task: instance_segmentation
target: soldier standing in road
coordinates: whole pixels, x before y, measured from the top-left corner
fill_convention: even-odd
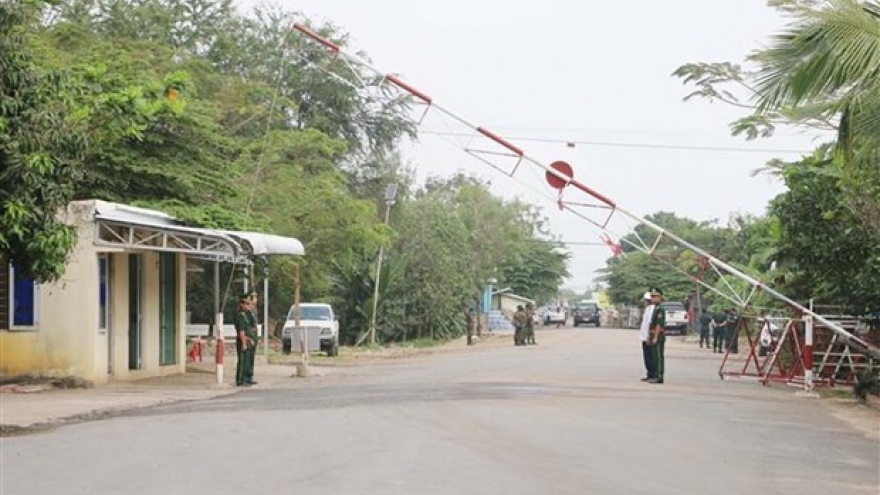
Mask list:
[[[726,328],[727,318],[725,312],[717,311],[712,317],[710,325],[712,331],[713,341],[713,353],[722,353],[724,348],[724,343],[726,336]]]
[[[649,344],[654,347],[656,377],[651,380],[647,383],[664,384],[665,360],[665,335],[666,313],[665,309],[660,305],[663,300],[663,293],[661,289],[652,287],[651,291],[652,303],[654,307],[650,321],[650,337]]]
[[[699,322],[700,324],[700,348],[703,348],[705,341],[705,348],[709,349],[710,345],[710,327],[712,320],[709,308],[704,308],[700,316]]]
[[[738,329],[739,317],[735,309],[732,308],[727,311],[726,346],[733,354],[738,354]]]
[[[535,339],[534,316],[534,309],[531,303],[528,303],[525,308],[525,320],[524,345],[535,345],[536,343]]]
[[[239,299],[239,305],[235,320],[237,361],[236,370],[236,386],[249,386],[257,383],[253,381],[253,365],[256,346],[256,338],[255,325],[252,325],[251,305],[252,303],[249,295],[243,294]]]
[[[654,352],[653,347],[649,344],[650,336],[650,323],[654,308],[651,302],[651,296],[650,292],[645,292],[643,296],[643,301],[645,308],[642,317],[639,333],[643,355],[643,359],[646,370],[646,376],[640,381],[648,381],[656,378],[656,371],[654,365]]]
[[[526,321],[526,314],[524,309],[522,305],[518,305],[516,311],[513,316],[513,323],[515,331],[514,334],[514,342],[517,347],[523,345],[523,335],[525,327]]]
[[[252,351],[249,356],[247,373],[250,379],[249,382],[253,385],[257,383],[253,379],[255,368],[255,358],[260,338],[259,333],[257,313],[258,303],[258,293],[254,290],[250,290],[248,294],[251,304],[250,310],[248,314],[250,326],[251,336],[254,343]]]
[[[472,308],[467,307],[465,311],[466,330],[467,340],[467,345],[470,346],[474,344],[473,340],[475,327],[475,316]]]

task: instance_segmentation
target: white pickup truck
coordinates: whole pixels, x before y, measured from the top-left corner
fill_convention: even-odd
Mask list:
[[[302,333],[305,333],[306,345],[309,351],[318,350],[325,352],[329,356],[337,356],[339,348],[339,323],[331,305],[322,303],[300,303],[300,327],[296,327],[296,315],[295,306],[291,307],[283,329],[283,342],[285,348],[299,349],[302,345]]]
[[[688,324],[688,314],[683,304],[679,302],[664,302],[660,304],[666,311],[666,324],[664,328],[667,334],[675,333],[682,334],[685,332]]]

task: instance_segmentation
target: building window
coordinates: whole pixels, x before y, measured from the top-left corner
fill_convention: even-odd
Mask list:
[[[98,257],[99,271],[99,333],[106,333],[109,325],[109,260],[106,254]]]
[[[9,270],[9,300],[11,309],[10,314],[10,328],[15,329],[31,329],[36,327],[38,323],[39,295],[37,286],[31,278],[21,274],[17,274],[15,268],[10,263]]]

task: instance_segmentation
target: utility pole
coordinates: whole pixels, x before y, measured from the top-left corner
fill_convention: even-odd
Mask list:
[[[300,291],[301,283],[299,262],[294,265],[294,281],[295,285],[294,292],[294,331],[299,330],[300,336],[301,362],[297,367],[297,376],[304,377],[309,376],[308,359],[308,355],[309,351],[307,341],[307,335],[305,329],[301,327],[300,308]],[[294,333],[291,333],[291,341],[294,337]]]
[[[264,355],[266,359],[266,363],[269,364],[269,352],[270,348],[269,343],[270,333],[268,325],[269,323],[269,274],[268,257],[264,255],[263,260],[264,264],[263,269],[263,333]]]
[[[369,344],[376,344],[376,324],[378,304],[379,288],[380,279],[384,253],[384,246],[380,246],[377,262],[374,280],[374,289],[372,305],[371,323],[369,329]],[[390,207],[396,203],[397,188],[397,184],[392,183],[387,186],[384,197],[386,206],[384,224],[388,226],[390,215]]]

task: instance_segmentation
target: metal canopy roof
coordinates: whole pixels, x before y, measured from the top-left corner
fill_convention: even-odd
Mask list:
[[[229,231],[223,231],[221,232],[237,239],[250,247],[249,251],[254,255],[262,256],[269,255],[294,255],[301,256],[305,254],[304,246],[299,240],[295,238],[255,232]]]
[[[170,215],[157,211],[97,200],[79,203],[93,203],[93,217],[96,227],[94,244],[98,246],[125,250],[138,251],[146,250],[183,253],[193,256],[248,264],[253,256],[284,255],[305,255],[303,244],[296,238],[253,232],[225,231],[186,226]]]

